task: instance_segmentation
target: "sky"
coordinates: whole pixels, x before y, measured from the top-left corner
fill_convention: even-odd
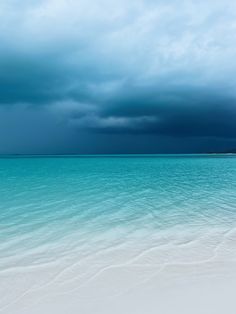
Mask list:
[[[74,154],[139,153],[188,153],[229,151],[236,148],[236,3],[232,0],[180,0],[92,0],[1,0],[0,5],[0,154]]]

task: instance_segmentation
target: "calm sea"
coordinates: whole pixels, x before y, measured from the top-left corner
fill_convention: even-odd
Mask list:
[[[83,157],[79,156],[43,157],[10,157],[0,159],[0,270],[57,262],[66,258],[78,259],[111,249],[144,251],[156,245],[168,244],[169,245],[193,242],[218,229],[224,233],[230,232],[236,225],[236,159],[232,156],[215,155],[165,156],[115,156]]]

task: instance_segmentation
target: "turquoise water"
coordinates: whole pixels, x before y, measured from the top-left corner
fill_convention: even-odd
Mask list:
[[[56,262],[61,259],[83,257],[116,247],[123,249],[138,248],[142,250],[160,242],[168,236],[168,240],[178,244],[187,239],[182,235],[188,231],[188,236],[200,236],[212,229],[232,230],[236,224],[236,158],[228,156],[135,156],[118,156],[82,157],[0,158],[0,266],[2,270],[15,267]]]

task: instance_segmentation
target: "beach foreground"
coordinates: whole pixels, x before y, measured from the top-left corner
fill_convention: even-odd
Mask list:
[[[82,314],[135,313],[139,314],[150,313],[170,314],[179,313],[234,314],[236,306],[235,292],[236,288],[236,195],[236,170],[234,157],[212,157],[208,156],[174,157],[152,157],[120,158],[115,157],[85,158],[8,158],[0,160],[1,189],[0,222],[0,313],[9,314]]]
[[[69,262],[69,258],[64,257],[64,261],[56,261],[48,265],[30,266],[12,269],[1,274],[1,313],[11,314],[22,313],[28,314],[57,313],[81,313],[85,314],[94,313],[164,313],[170,314],[175,313],[235,313],[236,265],[236,256],[232,254],[228,258],[216,257],[213,248],[199,256],[195,256],[195,261],[188,257],[180,258],[181,250],[176,243],[176,248],[172,245],[166,245],[164,249],[152,248],[148,253],[144,250],[138,254],[130,249],[126,256],[121,250],[99,253],[96,258],[90,258],[81,262]],[[226,251],[230,242],[236,239],[236,232],[223,239]],[[193,254],[194,245],[183,245],[182,250]],[[159,258],[165,260],[164,256],[169,256],[174,255],[172,261],[159,263]],[[222,247],[217,252],[221,255],[226,253]],[[217,239],[212,238],[212,242]]]

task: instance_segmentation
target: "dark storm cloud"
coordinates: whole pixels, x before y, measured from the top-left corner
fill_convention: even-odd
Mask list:
[[[66,105],[68,109],[68,121],[75,127],[79,129],[86,129],[91,132],[110,133],[124,133],[141,134],[139,133],[165,135],[176,137],[182,136],[187,137],[194,137],[209,136],[236,138],[236,102],[234,97],[222,94],[220,91],[214,90],[210,91],[202,88],[194,88],[185,86],[186,91],[181,88],[171,89],[159,92],[155,89],[143,90],[139,88],[120,91],[120,96],[116,95],[98,108],[95,106],[89,109],[81,111],[81,105],[74,104],[73,109]]]
[[[210,138],[231,141],[236,138],[236,64],[235,60],[236,50],[236,4],[232,1],[168,1],[110,1],[104,0],[93,2],[83,0],[75,1],[56,0],[42,1],[28,1],[8,0],[0,3],[0,37],[1,41],[0,54],[0,123],[1,127],[0,144],[5,148],[7,142],[14,151],[14,146],[19,149],[19,135],[22,141],[27,141],[27,133],[32,135],[28,148],[33,147],[35,142],[41,143],[40,151],[47,151],[49,146],[55,151],[78,151],[90,142],[90,146],[99,146],[106,151],[112,150],[104,143],[115,137],[121,151],[126,151],[131,142],[144,147],[144,142],[148,139],[152,144],[144,150],[151,151],[156,142],[155,137],[163,148],[165,136],[174,147],[174,142],[182,140],[183,149],[191,146],[186,138],[193,139],[205,147]],[[140,140],[135,140],[136,135]]]

